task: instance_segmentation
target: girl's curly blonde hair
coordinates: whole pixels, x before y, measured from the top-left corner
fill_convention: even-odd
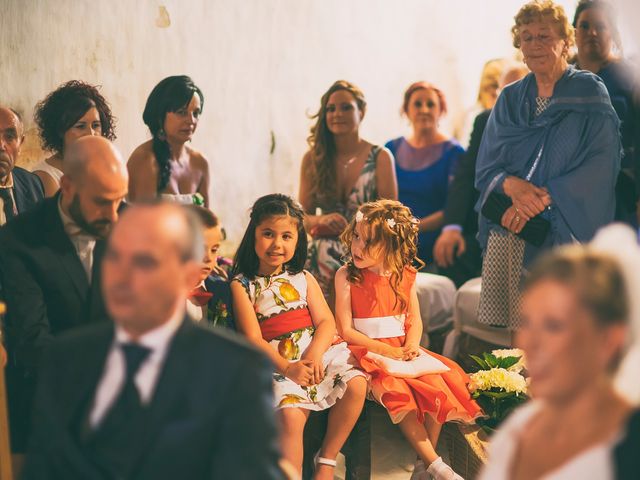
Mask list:
[[[356,267],[350,254],[352,241],[356,227],[360,224],[360,233],[366,243],[364,251],[365,255],[379,254],[382,259],[385,271],[390,272],[390,285],[403,310],[408,306],[408,298],[400,289],[405,268],[417,264],[418,269],[425,265],[417,256],[418,222],[408,207],[397,201],[391,200],[380,200],[363,204],[340,237],[348,251],[347,274],[349,282],[356,284],[362,281],[363,276],[361,270]]]

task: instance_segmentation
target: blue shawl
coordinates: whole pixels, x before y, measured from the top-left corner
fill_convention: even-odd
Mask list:
[[[543,248],[576,241],[585,242],[591,239],[597,229],[613,220],[615,205],[615,185],[620,167],[621,147],[619,132],[619,121],[603,82],[594,74],[569,67],[555,85],[550,104],[540,116],[534,117],[537,84],[532,73],[503,90],[490,116],[482,140],[477,160],[475,185],[480,194],[476,209],[479,213],[485,200],[492,191],[502,193],[502,183],[507,176],[515,176],[525,179],[529,176],[531,183],[548,189],[552,199],[552,207],[541,214],[551,222],[551,229]],[[503,229],[480,214],[478,240],[485,249],[489,231]],[[525,254],[525,264],[538,253],[538,249],[527,243]]]

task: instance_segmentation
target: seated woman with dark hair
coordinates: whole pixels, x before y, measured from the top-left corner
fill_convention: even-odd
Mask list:
[[[38,162],[34,167],[33,172],[42,180],[46,197],[51,197],[59,190],[62,173],[62,160],[65,148],[76,139],[86,135],[100,135],[112,141],[116,138],[114,129],[115,125],[115,120],[111,112],[109,104],[99,92],[97,87],[81,81],[73,80],[61,85],[35,106],[35,121],[38,127],[43,149],[53,152],[51,156]]]
[[[167,200],[188,204],[196,204],[208,206],[209,172],[207,159],[199,152],[188,145],[195,133],[203,106],[204,98],[201,91],[188,76],[172,76],[164,79],[153,89],[147,100],[143,115],[143,119],[150,131],[153,138],[136,148],[129,159],[127,167],[129,171],[129,200],[135,201],[161,197]]]

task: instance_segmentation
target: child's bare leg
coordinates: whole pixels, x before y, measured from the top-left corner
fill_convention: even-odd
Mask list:
[[[342,398],[330,409],[327,429],[320,452],[320,457],[331,459],[335,459],[347,439],[362,411],[367,389],[367,380],[362,376],[358,376],[353,378],[347,383],[348,387]],[[315,479],[333,479],[334,473],[334,468],[330,466],[318,464],[316,468],[315,473]]]
[[[283,456],[298,472],[302,473],[303,451],[303,434],[305,425],[309,415],[309,410],[298,408],[283,408],[278,411],[279,422],[281,427],[280,438],[281,449]]]
[[[427,433],[429,439],[433,447],[436,448],[441,430],[443,425],[435,421],[430,415],[426,415],[425,426]]]
[[[409,413],[405,417],[399,424],[400,429],[418,455],[424,462],[427,466],[438,458],[438,456],[435,451],[435,447],[432,443],[429,435],[424,425],[418,421],[416,415],[413,413]]]

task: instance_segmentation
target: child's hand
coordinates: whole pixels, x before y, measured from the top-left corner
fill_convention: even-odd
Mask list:
[[[323,356],[321,353],[316,353],[311,350],[307,350],[302,356],[301,358],[305,360],[309,360],[311,363],[311,367],[313,371],[313,375],[311,380],[309,383],[312,385],[316,385],[320,383],[324,378],[324,369],[322,360]]]
[[[385,345],[382,350],[380,354],[386,357],[399,360],[403,359],[404,355],[403,348],[399,347],[393,347],[389,345]]]
[[[290,362],[284,373],[284,375],[296,383],[301,386],[309,386],[313,380],[314,371],[313,368],[313,362],[308,359],[301,359],[300,361],[294,362]]]
[[[419,345],[411,344],[405,344],[402,349],[403,351],[403,360],[408,361],[413,359],[419,356],[420,354],[420,349]]]

